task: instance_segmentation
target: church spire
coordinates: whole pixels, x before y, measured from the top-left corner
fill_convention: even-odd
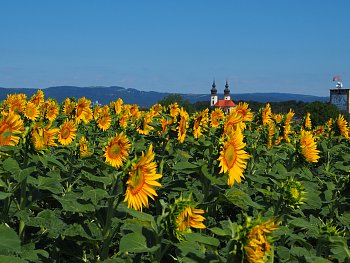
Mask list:
[[[215,78],[213,81],[211,92],[212,95],[216,95],[217,93],[216,85],[215,82]]]
[[[230,100],[230,91],[227,79],[226,82],[224,92],[224,99],[226,100]]]

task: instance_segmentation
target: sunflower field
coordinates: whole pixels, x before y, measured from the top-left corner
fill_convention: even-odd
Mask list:
[[[272,262],[350,262],[350,184],[350,131],[348,121],[341,115],[316,128],[312,124],[312,113],[297,119],[292,108],[287,114],[274,113],[268,103],[258,112],[252,112],[247,103],[240,103],[227,115],[220,108],[204,110],[191,115],[175,103],[167,107],[157,104],[144,111],[136,105],[124,104],[121,98],[105,106],[94,105],[86,98],[68,98],[61,104],[50,98],[45,99],[43,91],[39,90],[30,99],[22,94],[10,94],[0,105],[0,262],[20,263],[29,262],[102,262],[107,263],[130,262],[243,262],[255,263]]]

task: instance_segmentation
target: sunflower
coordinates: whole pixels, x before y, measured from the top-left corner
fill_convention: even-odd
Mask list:
[[[91,108],[90,109],[91,100],[89,100],[84,97],[81,98],[80,97],[76,106],[76,118],[78,123],[82,120],[85,122],[83,123],[88,123],[91,119],[93,116],[93,114]]]
[[[305,128],[310,130],[312,128],[311,117],[310,119],[310,114],[308,111],[307,114],[305,118],[304,125]]]
[[[255,226],[250,229],[250,230],[246,238],[247,240],[247,244],[244,248],[247,260],[251,263],[262,263],[267,262],[269,256],[271,251],[271,245],[269,241],[269,234],[278,228],[279,223],[275,223],[275,219],[271,219]]]
[[[176,219],[176,223],[177,227],[176,230],[181,233],[184,233],[188,231],[190,227],[194,228],[198,228],[202,229],[207,227],[202,222],[206,219],[200,214],[204,214],[204,210],[195,208],[187,204],[179,214]]]
[[[319,152],[321,151],[317,150],[317,146],[312,134],[310,131],[306,131],[302,130],[301,135],[300,144],[301,154],[303,155],[307,162],[318,162],[319,157],[320,159]]]
[[[58,104],[53,100],[51,99],[49,99],[45,104],[44,108],[46,113],[45,114],[46,118],[52,122],[57,116],[59,112]]]
[[[44,94],[42,90],[38,90],[36,93],[36,94],[33,95],[29,101],[38,107],[42,105],[44,102]]]
[[[169,125],[170,125],[174,122],[173,121],[172,119],[168,119],[164,117],[163,116],[160,120],[160,122],[162,129],[160,132],[160,134],[165,134],[167,132]]]
[[[235,181],[240,184],[242,178],[244,178],[243,172],[247,165],[247,161],[250,157],[244,149],[245,145],[246,145],[243,141],[243,136],[240,130],[238,128],[229,139],[225,142],[221,151],[218,159],[220,162],[219,166],[221,167],[220,173],[225,173],[228,171],[229,175],[228,180],[228,185],[232,187]]]
[[[40,112],[37,106],[33,103],[29,101],[26,106],[24,113],[24,116],[28,119],[34,121],[39,117],[40,113]]]
[[[117,98],[119,99],[114,103],[115,114],[116,113],[117,115],[121,113],[123,104],[123,100],[121,98]]]
[[[79,141],[79,148],[80,156],[82,157],[86,157],[91,156],[92,152],[89,151],[89,143],[84,136],[82,136]]]
[[[119,124],[122,128],[126,128],[128,124],[129,118],[130,117],[126,114],[123,114],[119,119]]]
[[[55,142],[56,137],[59,130],[58,128],[51,128],[47,125],[46,127],[39,123],[35,125],[32,131],[32,141],[35,149],[38,150],[42,150],[46,148],[48,146],[58,146]]]
[[[224,114],[221,108],[217,108],[213,111],[212,112],[210,117],[211,121],[211,127],[215,128],[219,126],[220,125],[220,121],[224,118]]]
[[[109,129],[110,128],[112,119],[109,113],[108,112],[104,112],[98,117],[97,124],[98,122],[98,126],[101,130],[105,131]]]
[[[224,137],[230,138],[234,133],[237,129],[243,129],[245,128],[245,124],[242,121],[241,115],[237,114],[237,112],[233,111],[226,117],[224,124],[224,129],[223,133]]]
[[[102,111],[102,108],[98,105],[96,105],[93,111],[93,118],[94,120],[98,120],[99,117]]]
[[[124,201],[128,203],[128,208],[132,208],[136,210],[142,210],[143,207],[148,207],[148,197],[154,200],[154,196],[158,196],[155,190],[155,187],[159,187],[162,185],[156,181],[162,177],[162,175],[156,173],[156,162],[153,161],[155,155],[151,144],[146,155],[142,152],[142,155],[137,162],[132,164],[131,170],[129,173],[129,177],[127,183],[127,187]]]
[[[330,118],[327,122],[327,130],[329,133],[332,129],[333,122],[333,118]]]
[[[188,119],[189,117],[187,112],[182,108],[179,111],[180,118],[180,122],[178,128],[178,141],[181,143],[183,143],[185,139],[186,135],[186,133],[188,126]]]
[[[73,120],[66,120],[60,127],[58,135],[58,141],[63,145],[68,145],[72,143],[76,136],[76,132],[77,130],[76,125]]]
[[[150,108],[150,112],[151,112],[153,116],[157,116],[161,114],[162,112],[162,105],[160,104],[156,104],[154,105]]]
[[[13,146],[17,145],[20,139],[20,136],[24,129],[24,126],[23,121],[18,114],[14,113],[15,112],[10,112],[0,120],[0,146],[3,146],[8,145]]]
[[[103,156],[106,158],[106,162],[117,168],[121,167],[122,166],[124,161],[127,159],[131,145],[127,137],[122,133],[118,134],[118,132],[115,137],[109,139],[107,146],[104,148],[104,152],[105,152]]]
[[[24,94],[9,94],[11,95],[7,95],[7,99],[6,99],[5,103],[7,106],[9,111],[11,112],[20,113],[24,111],[26,103],[26,95]]]
[[[271,120],[268,124],[268,137],[267,148],[270,149],[271,149],[272,145],[273,145],[272,143],[273,137],[276,132],[275,129],[275,125],[274,121]]]
[[[272,114],[272,118],[274,119],[277,124],[281,123],[283,119],[283,116],[282,115],[278,113],[279,114]]]
[[[195,139],[198,139],[202,134],[202,130],[206,128],[208,120],[208,109],[206,109],[201,112],[195,115],[194,120],[193,131],[193,135]]]
[[[269,122],[272,116],[272,114],[271,107],[269,103],[268,102],[265,106],[265,107],[262,111],[262,121],[263,125],[267,125]]]
[[[141,124],[135,129],[141,134],[148,135],[150,131],[154,130],[153,129],[153,127],[149,125],[153,120],[153,116],[151,112],[146,112],[144,116],[142,122],[141,120]]]
[[[75,105],[76,103],[69,98],[66,98],[64,102],[63,109],[63,113],[68,115],[72,114],[75,107]]]
[[[349,138],[348,129],[348,122],[345,120],[343,115],[339,114],[337,121],[337,124],[340,131],[340,134],[344,136],[345,138]]]
[[[139,106],[136,104],[132,105],[131,104],[130,110],[131,118],[134,119],[139,119],[141,115],[140,111],[139,110]]]
[[[254,116],[250,109],[248,104],[245,102],[239,102],[239,103],[234,109],[234,111],[236,111],[238,115],[242,115],[241,116],[242,121],[251,122],[253,120]]]
[[[295,113],[291,108],[288,113],[287,112],[286,117],[285,124],[290,124],[292,119],[295,114]]]
[[[174,103],[169,105],[170,114],[171,118],[172,116],[175,122],[176,122],[178,114],[180,113],[180,109],[178,104],[177,103],[177,102]]]

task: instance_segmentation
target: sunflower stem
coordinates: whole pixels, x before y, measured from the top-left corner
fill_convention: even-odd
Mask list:
[[[109,249],[110,243],[113,238],[114,234],[115,236],[115,231],[111,231],[112,218],[114,217],[115,208],[119,203],[119,195],[115,195],[118,197],[114,198],[116,189],[117,189],[117,185],[119,180],[118,176],[117,179],[116,177],[112,186],[112,196],[108,201],[108,205],[106,219],[103,229],[102,235],[103,235],[102,245],[101,254],[101,260],[104,260],[108,258]]]

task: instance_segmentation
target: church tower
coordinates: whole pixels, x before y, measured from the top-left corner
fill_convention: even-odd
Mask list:
[[[228,82],[226,79],[226,83],[224,91],[224,100],[230,100],[230,92]]]
[[[218,99],[217,91],[215,83],[215,80],[214,80],[212,85],[211,94],[211,101],[210,105],[213,106],[217,103]]]

